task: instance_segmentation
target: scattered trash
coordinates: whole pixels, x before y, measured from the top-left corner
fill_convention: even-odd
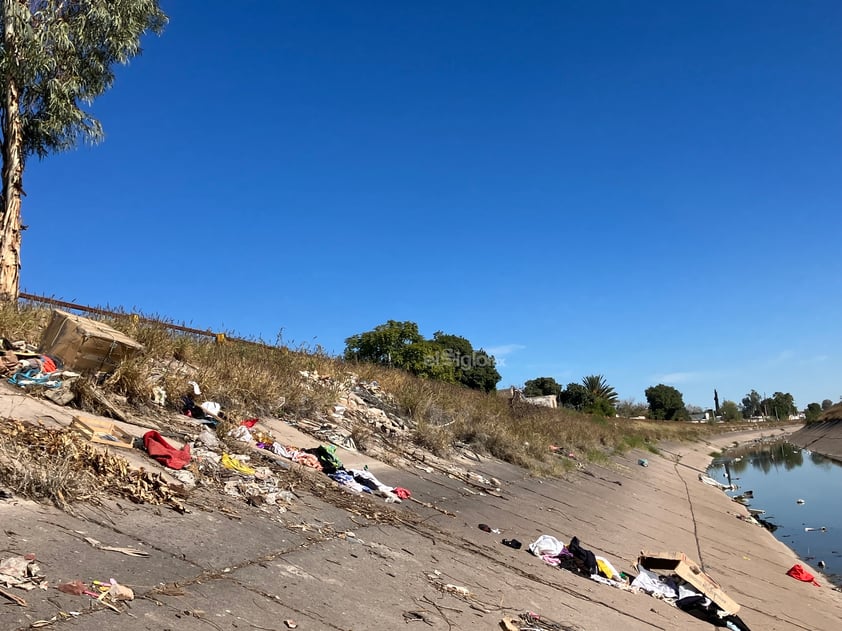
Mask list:
[[[658,575],[675,574],[712,601],[723,611],[729,615],[735,615],[741,607],[725,593],[718,584],[703,571],[700,566],[683,553],[679,552],[666,552],[654,553],[642,552],[638,559],[638,566]]]
[[[200,404],[200,406],[204,413],[213,418],[220,417],[222,411],[221,406],[218,402],[209,401],[205,401]]]
[[[221,462],[222,466],[235,471],[244,475],[255,475],[255,470],[242,462],[242,460],[234,457],[226,453],[222,455]]]
[[[465,587],[459,586],[452,584],[445,584],[443,587],[444,590],[448,592],[462,596],[470,596],[471,592]]]
[[[522,547],[522,543],[516,539],[503,539],[502,544],[515,549],[519,549]]]
[[[726,485],[721,483],[709,476],[703,474],[699,474],[698,478],[702,482],[708,485],[725,490],[733,490],[735,487],[732,485]]]
[[[564,624],[554,621],[533,612],[519,614],[520,621],[508,616],[503,618],[500,622],[500,627],[506,631],[578,631],[578,627]]]
[[[827,528],[823,526],[824,527],[805,527],[805,532],[816,532],[814,531],[826,532]]]
[[[500,627],[506,631],[520,631],[520,627],[515,619],[508,617],[504,617],[500,622]]]
[[[565,544],[553,536],[544,534],[538,537],[538,539],[529,545],[528,550],[534,555],[546,559],[545,557],[557,557],[565,550]]]
[[[644,458],[642,458],[638,460],[638,463],[640,466],[647,467],[649,466],[648,460]]]
[[[48,389],[44,391],[44,397],[59,405],[64,406],[75,400],[76,395],[72,388],[68,387],[67,372],[65,371],[62,376],[64,377],[61,387]]]
[[[595,555],[598,571],[599,574],[611,580],[623,581],[622,573],[617,570],[610,562],[607,558],[599,555]]]
[[[44,373],[38,368],[32,368],[28,369],[21,369],[14,373],[6,382],[24,388],[31,386],[41,386],[48,389],[57,389],[62,386],[62,382],[52,377],[59,375],[56,373]],[[28,360],[32,362],[37,360]]]
[[[423,622],[428,625],[433,626],[433,622],[428,619],[423,613],[416,611],[408,611],[401,614],[407,623],[417,621]]]
[[[95,548],[106,551],[115,551],[129,556],[138,557],[149,557],[149,553],[145,551],[129,547],[124,547],[104,546],[97,540],[89,537],[85,537],[85,541],[87,542]]]
[[[803,499],[797,499],[796,502],[798,504],[805,504],[805,500]]]
[[[284,623],[288,628],[293,629],[297,628],[297,624],[294,620],[290,619],[288,619],[284,621]]]
[[[252,435],[248,427],[243,425],[240,425],[229,431],[227,435],[238,441],[243,442],[250,443],[253,439]]]
[[[0,561],[0,584],[6,587],[17,587],[28,591],[38,588],[45,588],[46,584],[45,577],[41,573],[41,568],[37,563],[33,554],[29,554],[24,556],[14,556]]]
[[[181,449],[177,449],[170,444],[159,432],[152,430],[147,432],[143,436],[143,442],[146,449],[150,456],[161,464],[169,468],[177,470],[184,468],[191,461],[191,448],[189,444],[185,444]]]
[[[99,596],[102,601],[104,597],[108,597],[114,601],[122,601],[127,600],[129,601],[134,599],[134,593],[132,589],[126,586],[120,584],[113,578],[109,580],[111,584],[108,590],[104,594],[104,596]]]
[[[295,495],[291,492],[287,490],[283,490],[278,493],[278,499],[286,502],[291,503],[297,499]]]
[[[211,449],[219,447],[220,443],[219,439],[215,433],[206,427],[202,429],[197,438],[197,442],[202,444]]]
[[[65,621],[70,619],[79,617],[82,612],[74,611],[66,611],[68,612],[61,611],[57,615],[45,620],[38,620],[34,621],[30,624],[30,628],[39,628],[49,626],[58,621]]]
[[[0,587],[0,595],[1,595],[10,600],[16,604],[20,606],[26,607],[27,605],[26,600],[5,590]]]
[[[392,491],[398,498],[403,500],[411,498],[411,493],[409,490],[402,487],[394,487]]]
[[[80,579],[76,579],[68,583],[59,584],[55,587],[61,592],[79,596],[84,595],[89,591],[89,587],[83,583]]]
[[[185,490],[192,490],[196,485],[196,477],[192,472],[186,469],[175,470],[170,473],[170,475],[183,485]]]

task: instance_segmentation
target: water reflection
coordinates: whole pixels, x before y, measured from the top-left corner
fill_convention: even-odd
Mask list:
[[[788,471],[801,466],[804,461],[804,455],[801,449],[795,448],[789,443],[782,441],[776,441],[772,443],[762,444],[753,448],[745,448],[743,455],[729,452],[731,459],[730,466],[733,472],[740,474],[746,471],[749,465],[768,474],[773,468],[782,467]]]
[[[744,504],[755,519],[796,552],[799,557],[824,573],[827,580],[842,586],[842,515],[835,508],[835,500],[842,491],[842,464],[821,454],[803,449],[779,439],[735,448],[715,459],[708,471],[708,475],[734,487],[729,496]]]

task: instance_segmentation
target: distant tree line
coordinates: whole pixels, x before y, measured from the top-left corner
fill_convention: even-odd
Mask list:
[[[799,413],[791,393],[777,392],[766,398],[753,389],[739,402],[726,400],[719,404],[718,393],[714,392],[714,409],[704,410],[700,407],[685,405],[682,393],[672,385],[658,384],[645,389],[645,404],[631,399],[619,400],[617,393],[602,374],[592,374],[563,386],[550,376],[526,380],[522,390],[525,397],[553,395],[561,407],[599,416],[644,417],[656,420],[685,421],[702,416],[709,420],[739,421],[762,417],[786,420]],[[463,337],[438,331],[429,339],[422,337],[415,322],[390,320],[370,330],[347,337],[344,355],[346,360],[372,363],[402,369],[418,376],[461,385],[486,392],[494,392],[501,377],[496,368],[496,359],[481,349],[475,349],[470,341]],[[814,402],[807,405],[804,411],[806,422],[814,422],[835,403],[825,398],[821,404]]]
[[[791,393],[777,392],[768,397],[761,396],[756,390],[752,390],[738,403],[728,399],[719,404],[718,393],[714,392],[714,407],[706,410],[698,406],[685,405],[682,393],[674,387],[664,384],[658,384],[645,389],[646,403],[638,402],[632,399],[619,400],[615,390],[606,381],[603,375],[591,375],[583,378],[580,383],[570,383],[564,388],[551,377],[541,377],[526,381],[522,392],[527,396],[555,395],[560,406],[587,413],[628,418],[644,417],[656,420],[668,420],[685,421],[693,418],[709,420],[737,421],[754,418],[773,418],[785,421],[799,413]],[[808,422],[817,420],[821,414],[834,404],[830,399],[824,399],[821,404],[811,403],[804,409],[805,417]]]
[[[831,408],[834,404],[832,400],[828,399],[824,399],[821,404],[814,402],[809,404],[805,409],[805,418],[806,422],[814,422],[818,421],[822,414]],[[840,400],[842,400],[841,396]]]
[[[417,376],[458,384],[486,392],[494,391],[501,377],[496,368],[496,359],[481,349],[474,349],[470,341],[463,337],[438,331],[429,339],[424,339],[415,322],[390,320],[372,330],[347,337],[344,355],[346,360],[373,363],[403,369]]]
[[[556,396],[560,406],[591,414],[596,414],[604,416],[613,416],[617,413],[616,408],[618,396],[614,388],[609,385],[603,375],[589,375],[584,377],[580,383],[570,383],[564,388],[551,377],[541,377],[526,381],[523,390],[525,396],[539,396],[552,395]]]

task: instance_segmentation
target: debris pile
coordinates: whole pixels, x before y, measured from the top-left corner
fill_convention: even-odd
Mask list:
[[[168,506],[180,512],[185,512],[180,490],[169,485],[161,474],[142,469],[132,470],[127,460],[106,450],[99,449],[78,433],[61,428],[48,428],[42,425],[11,419],[0,419],[0,480],[21,494],[38,499],[46,499],[63,509],[71,510],[75,502],[100,500],[106,492],[129,499],[134,502]]]
[[[11,341],[0,337],[0,375],[6,378],[8,383],[33,392],[38,391],[61,405],[65,404],[74,398],[71,387],[72,382],[81,377],[79,373],[67,370],[59,357],[40,352],[37,347],[23,340]]]
[[[4,560],[0,559],[0,584],[6,587],[15,587],[29,591],[37,588],[46,589],[47,584],[34,555],[30,555],[9,557]]]

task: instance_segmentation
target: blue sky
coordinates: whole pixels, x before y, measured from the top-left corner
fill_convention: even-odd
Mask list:
[[[601,372],[623,397],[643,400],[645,388],[663,381],[683,391],[687,404],[710,406],[714,387],[723,399],[739,400],[748,390],[792,392],[798,405],[842,396],[841,259],[837,242],[842,230],[842,39],[842,2],[749,2],[571,1],[283,2],[162,0],[171,21],[163,36],[147,38],[143,55],[118,71],[115,86],[91,107],[106,129],[106,142],[26,164],[22,289],[87,304],[120,306],[205,328],[308,345],[341,354],[345,338],[391,319],[416,321],[425,337],[439,330],[463,336],[497,356],[503,387],[544,375],[565,383]]]

